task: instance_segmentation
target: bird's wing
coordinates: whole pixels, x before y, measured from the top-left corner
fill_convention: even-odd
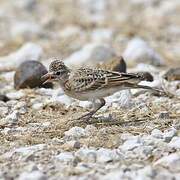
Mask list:
[[[137,83],[141,81],[139,76],[137,74],[127,73],[122,73],[111,71],[101,70],[97,69],[93,69],[81,68],[74,73],[65,84],[65,88],[68,90],[72,90],[78,92],[80,92],[92,90],[97,90],[101,89],[105,87],[110,87],[119,86],[124,83],[132,83],[138,81]]]

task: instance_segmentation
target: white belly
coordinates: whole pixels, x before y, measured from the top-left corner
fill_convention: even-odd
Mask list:
[[[77,93],[72,92],[74,93],[70,92],[65,92],[67,95],[72,97],[73,98],[78,99],[82,101],[88,101],[88,100],[90,101],[96,99],[104,98],[105,97],[110,96],[116,92],[117,92],[121,90],[125,89],[127,88],[116,88],[118,87],[114,88],[102,89],[93,91],[85,92],[78,93],[76,92]]]

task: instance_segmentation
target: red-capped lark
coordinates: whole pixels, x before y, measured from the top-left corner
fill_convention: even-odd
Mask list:
[[[93,105],[93,110],[77,119],[82,119],[89,120],[99,109],[105,105],[105,101],[104,98],[113,94],[118,91],[126,89],[141,88],[161,92],[161,91],[152,88],[148,86],[138,85],[139,82],[146,80],[146,76],[142,73],[122,73],[118,72],[99,69],[84,68],[76,69],[78,70],[73,70],[67,67],[61,60],[57,59],[53,59],[49,67],[49,72],[41,78],[44,79],[45,83],[51,81],[58,81],[63,90],[64,90],[65,94],[73,98],[83,101],[91,101]]]

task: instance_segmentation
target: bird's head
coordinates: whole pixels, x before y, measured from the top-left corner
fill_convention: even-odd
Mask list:
[[[65,81],[68,76],[68,75],[70,71],[68,67],[63,63],[64,62],[56,58],[54,58],[51,63],[49,67],[49,72],[41,77],[43,78],[41,79],[45,80],[44,84],[45,83],[52,81],[56,81],[60,80],[61,81]]]

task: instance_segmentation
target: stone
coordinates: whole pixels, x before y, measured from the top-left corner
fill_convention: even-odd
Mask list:
[[[19,21],[21,22],[17,22],[13,23],[11,30],[11,32],[10,32],[13,38],[22,37],[26,39],[28,39],[38,36],[42,34],[42,28],[39,26],[40,25],[33,22]]]
[[[139,137],[134,137],[134,138],[126,140],[123,144],[124,145],[120,145],[119,148],[123,151],[131,151],[136,148],[142,145],[142,143]]]
[[[9,111],[9,108],[6,106],[0,106],[0,117],[3,117],[7,115]]]
[[[17,153],[23,156],[29,157],[30,155],[36,153],[34,152],[40,151],[44,149],[45,149],[46,145],[44,144],[36,144],[38,145],[34,145],[25,147],[20,147],[13,150],[4,154],[4,157],[9,158],[11,158],[13,154],[16,154]]]
[[[21,48],[14,52],[6,56],[2,57],[0,57],[0,69],[13,69],[18,67],[19,65],[28,60],[39,60],[39,59],[43,53],[43,52],[42,48],[39,45],[29,42],[25,44],[24,44]]]
[[[180,171],[180,154],[178,153],[175,153],[171,154],[167,156],[165,156],[161,158],[154,163],[155,166],[159,166],[160,165],[164,167],[169,169],[170,170],[172,171],[170,172],[176,172]]]
[[[171,81],[180,80],[180,67],[176,67],[178,68],[171,68],[163,75],[163,79],[164,77],[167,81]]]
[[[18,100],[24,97],[25,95],[25,93],[21,91],[18,91],[14,92],[10,92],[6,94],[9,99],[14,100]],[[10,104],[10,101],[9,102]]]
[[[10,123],[17,123],[19,116],[19,112],[16,110],[14,111],[10,114],[5,117],[6,120]]]
[[[93,133],[97,132],[98,129],[94,126],[92,125],[87,125],[85,129],[85,134],[86,132],[87,136],[93,135]]]
[[[112,150],[103,148],[100,148],[97,152],[97,162],[104,163],[112,162],[113,161],[117,161],[121,159],[121,156],[120,158],[119,154],[116,153],[116,150]]]
[[[172,148],[179,149],[180,149],[180,137],[173,137],[169,143],[168,146]]]
[[[127,47],[123,53],[123,56],[127,63],[133,65],[140,63],[144,63],[151,64],[156,66],[160,66],[165,64],[164,59],[148,45],[143,39],[139,38],[135,37],[137,38],[133,38],[128,44]]]
[[[160,130],[156,129],[155,129],[151,132],[151,136],[155,138],[162,139],[163,139],[163,134]]]
[[[165,130],[163,134],[164,141],[166,142],[170,142],[173,137],[177,135],[177,130],[174,128],[170,128],[172,129]]]
[[[52,83],[49,83],[43,84],[43,81],[41,77],[48,72],[45,66],[43,66],[40,62],[36,61],[28,61],[24,62],[18,67],[14,76],[14,86],[16,89],[29,88],[41,87],[48,88],[52,88]]]
[[[125,108],[130,107],[132,103],[132,95],[130,90],[122,90],[118,92],[117,92],[110,96],[105,98],[107,103],[107,105],[112,106],[114,106],[114,104],[118,104],[118,107]]]
[[[137,173],[137,179],[151,179],[149,178],[154,179],[156,177],[157,173],[149,164],[148,166],[146,166],[143,168],[138,170]]]
[[[78,164],[75,168],[74,170],[76,172],[74,173],[81,174],[88,172],[90,169],[91,168],[87,165],[89,164],[79,163]]]
[[[127,66],[126,68],[126,63],[123,57],[121,56],[119,57],[117,57],[113,59],[111,59],[106,62],[97,64],[96,67],[100,69],[110,70],[120,72],[126,72]]]
[[[75,153],[75,157],[81,161],[88,163],[88,162],[91,163],[95,163],[97,159],[97,153],[95,149],[91,149],[82,147],[83,148],[81,148],[77,151]]]
[[[43,103],[34,103],[32,106],[33,109],[38,110],[43,108]]]
[[[75,138],[82,138],[86,136],[85,129],[84,129],[80,127],[74,126],[76,127],[73,127],[67,131],[64,132],[65,136],[69,136]]]
[[[70,152],[63,152],[58,155],[54,157],[57,159],[59,160],[57,161],[61,161],[63,163],[72,163],[75,158],[74,157],[72,153]]]
[[[6,102],[10,100],[9,99],[6,95],[0,94],[0,101]]]
[[[91,43],[93,44],[88,44],[84,46],[81,50],[78,51],[73,53],[70,57],[66,58],[66,60],[64,61],[67,66],[72,67],[80,67],[84,65],[94,65],[100,62],[105,62],[116,57],[114,50],[107,44]]]
[[[56,102],[64,104],[67,108],[68,107],[72,104],[73,100],[73,99],[65,94],[58,96],[52,98],[53,101]]]
[[[93,30],[91,34],[91,39],[92,37],[93,42],[99,42],[110,41],[112,37],[113,33],[113,30],[111,29],[104,28],[101,28]]]
[[[139,146],[133,150],[133,154],[134,153],[138,155],[138,158],[146,159],[150,157],[151,156],[154,149],[154,147],[152,146],[142,145],[144,146]]]
[[[28,172],[24,172],[21,174],[20,175],[17,179],[20,180],[47,180],[48,179],[46,175],[43,173],[37,170],[36,171]]]

